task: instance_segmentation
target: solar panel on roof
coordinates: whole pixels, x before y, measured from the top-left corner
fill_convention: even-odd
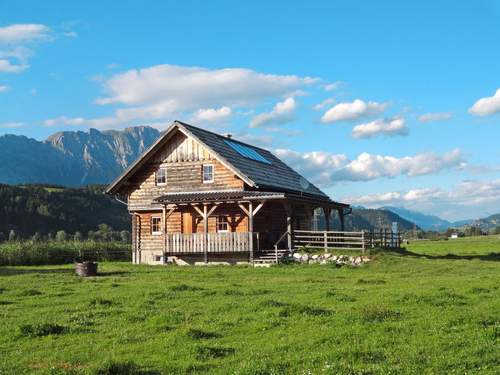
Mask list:
[[[268,164],[272,163],[262,156],[259,152],[252,148],[238,143],[227,140],[223,140],[227,144],[242,156],[247,158],[253,160]]]

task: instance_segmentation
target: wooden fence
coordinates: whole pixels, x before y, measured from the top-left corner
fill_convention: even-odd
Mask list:
[[[358,231],[354,232],[338,231],[314,231],[294,230],[293,242],[294,248],[307,247],[329,249],[354,250],[360,250],[364,252],[366,248],[373,248],[377,247],[388,248],[399,248],[401,245],[401,234],[389,231]]]

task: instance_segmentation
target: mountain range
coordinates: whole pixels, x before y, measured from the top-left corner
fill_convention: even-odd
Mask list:
[[[0,183],[11,184],[41,183],[54,184],[74,187],[92,184],[107,184],[115,178],[147,148],[151,145],[160,134],[158,130],[145,126],[137,126],[120,131],[112,130],[102,132],[92,128],[88,132],[78,131],[67,131],[55,133],[42,142],[25,136],[5,135],[0,137]]]

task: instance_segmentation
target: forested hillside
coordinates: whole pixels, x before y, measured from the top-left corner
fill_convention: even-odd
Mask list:
[[[97,231],[100,224],[106,224],[115,230],[130,230],[130,217],[124,205],[103,194],[104,186],[93,185],[82,188],[67,188],[55,186],[25,185],[18,186],[0,185],[0,240],[9,238],[14,233],[17,238],[29,238],[37,233],[42,236],[53,235],[58,231],[62,231],[73,234],[79,231],[83,236],[87,236],[89,231]]]

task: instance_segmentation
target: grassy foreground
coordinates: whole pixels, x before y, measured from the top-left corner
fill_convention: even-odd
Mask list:
[[[102,276],[88,279],[77,278],[69,266],[0,267],[0,374],[162,374],[185,373],[248,374],[394,374],[469,373],[493,374],[500,372],[500,238],[492,237],[449,241],[411,243],[406,253],[383,253],[375,256],[375,261],[360,268],[336,268],[330,265],[283,266],[266,269],[234,267],[196,267],[191,268],[134,266],[124,263],[102,263]]]

